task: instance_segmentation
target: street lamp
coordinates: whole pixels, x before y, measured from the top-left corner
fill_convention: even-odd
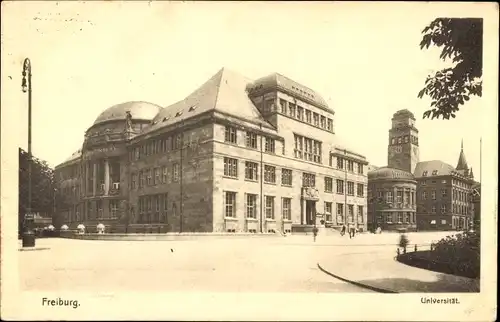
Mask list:
[[[24,93],[28,92],[28,201],[27,214],[25,214],[25,227],[24,227],[22,243],[23,247],[35,247],[35,235],[32,229],[31,224],[34,220],[31,207],[32,205],[32,185],[31,178],[32,174],[31,167],[32,154],[31,147],[31,122],[32,98],[31,63],[28,57],[23,62],[22,81],[22,90]]]

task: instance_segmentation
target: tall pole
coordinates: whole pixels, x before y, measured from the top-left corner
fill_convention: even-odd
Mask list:
[[[32,82],[31,63],[29,58],[25,58],[23,63],[22,80],[22,89],[24,93],[28,92],[28,199],[27,212],[28,216],[32,217],[32,163],[31,165],[32,157],[32,150],[31,148],[32,134]],[[34,234],[31,230],[31,225],[30,221],[35,220],[30,218],[26,224],[25,231],[23,235],[23,247],[31,247],[35,246]]]
[[[344,187],[344,224],[347,224],[347,185],[347,160],[348,159],[344,158],[344,170],[345,178],[344,182],[345,182],[343,189]],[[347,154],[346,149],[344,149],[344,156],[348,155]]]
[[[263,233],[263,182],[264,178],[263,167],[263,146],[262,123],[260,123],[260,132],[261,130],[260,137],[260,210],[260,221],[259,219],[260,225],[260,232]]]
[[[182,123],[181,132],[180,153],[180,165],[179,169],[180,183],[180,221],[179,232],[182,233],[183,231],[183,204],[184,200],[183,191],[183,158],[184,138],[184,123]]]

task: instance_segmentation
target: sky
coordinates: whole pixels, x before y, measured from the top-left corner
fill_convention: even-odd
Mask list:
[[[479,137],[491,134],[491,124],[485,124],[487,110],[482,98],[474,98],[451,120],[423,120],[421,116],[431,102],[416,98],[427,75],[447,65],[438,59],[439,49],[419,50],[422,29],[439,15],[439,10],[426,10],[423,4],[401,3],[397,5],[365,3],[266,3],[112,2],[36,2],[2,3],[2,35],[2,91],[9,94],[2,101],[2,108],[16,109],[15,130],[12,137],[20,147],[27,148],[27,95],[21,92],[22,59],[29,57],[32,63],[33,85],[33,154],[54,166],[60,163],[81,147],[84,132],[104,109],[119,103],[135,100],[148,101],[165,107],[184,98],[224,66],[252,79],[278,72],[313,89],[322,95],[335,112],[335,130],[341,144],[367,157],[370,163],[379,166],[386,165],[388,136],[392,116],[398,109],[408,109],[415,114],[419,135],[421,161],[440,159],[456,167],[462,138],[468,163],[479,173]],[[453,6],[440,6],[448,14],[453,13]]]

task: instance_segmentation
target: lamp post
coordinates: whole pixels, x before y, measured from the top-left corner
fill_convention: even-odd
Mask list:
[[[24,227],[22,243],[23,247],[35,247],[35,235],[32,229],[32,223],[33,219],[32,208],[31,209],[32,203],[32,185],[31,178],[32,174],[31,167],[32,154],[31,147],[31,122],[32,98],[31,63],[28,57],[23,62],[22,81],[22,90],[24,93],[28,92],[28,201],[27,212],[25,215],[25,227]]]

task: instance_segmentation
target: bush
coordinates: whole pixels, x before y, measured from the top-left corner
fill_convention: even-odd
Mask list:
[[[471,275],[479,277],[480,273],[480,235],[476,232],[464,232],[464,233],[446,237],[437,242],[433,252],[436,259],[442,262],[446,262],[458,272],[467,272]]]
[[[405,250],[409,243],[409,240],[407,236],[405,235],[407,234],[401,234],[400,236],[399,243],[399,247],[403,247]]]

